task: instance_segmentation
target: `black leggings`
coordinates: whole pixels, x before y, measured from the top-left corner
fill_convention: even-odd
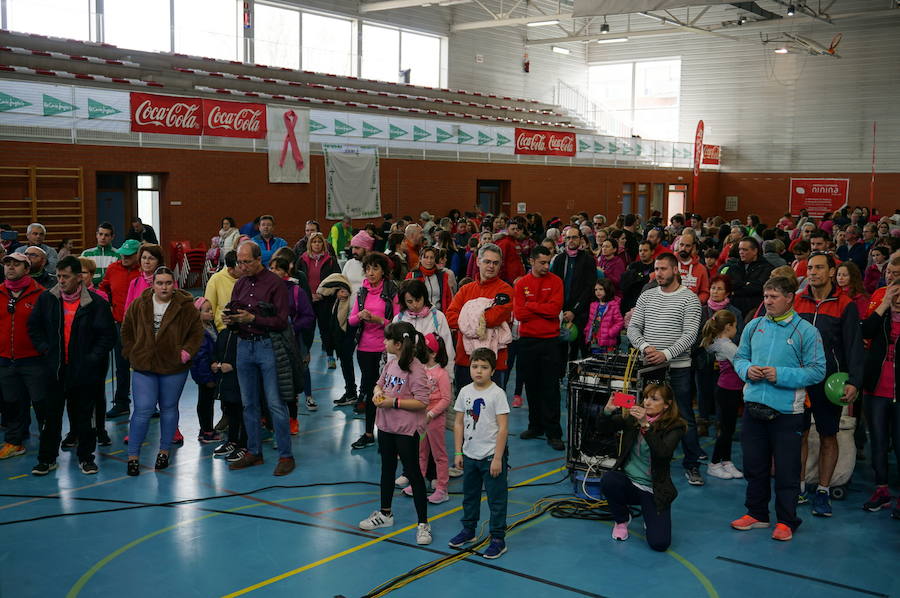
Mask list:
[[[715,397],[718,419],[718,434],[711,463],[718,463],[724,461],[731,461],[733,436],[736,428],[736,424],[739,407],[742,403],[742,391],[725,389],[717,386],[715,390]]]
[[[365,431],[367,435],[372,435],[374,432],[376,408],[373,402],[373,391],[379,376],[379,367],[382,353],[357,350],[357,358],[361,371],[360,394],[360,399],[365,401],[366,405],[365,412]]]
[[[222,409],[228,420],[227,440],[235,444],[240,448],[247,448],[247,433],[243,421],[243,408],[241,402],[230,402],[222,401]]]
[[[334,345],[330,331],[332,312],[333,300],[323,299],[312,303],[314,313],[320,336],[322,343],[322,350],[331,358],[334,354]]]
[[[863,399],[864,416],[869,429],[872,465],[875,475],[875,485],[888,485],[888,454],[891,443],[899,464],[900,462],[900,407],[889,398],[879,397],[865,393]]]
[[[214,430],[213,417],[216,392],[216,388],[207,386],[205,383],[198,383],[198,397],[196,409],[201,432],[210,432]]]
[[[401,435],[379,430],[378,439],[382,465],[380,484],[381,510],[390,512],[395,488],[395,479],[398,457],[411,484],[418,523],[427,523],[427,502],[425,484],[419,465],[419,436],[417,432],[413,436]]]

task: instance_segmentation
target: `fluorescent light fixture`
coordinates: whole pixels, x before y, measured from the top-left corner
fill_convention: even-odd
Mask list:
[[[556,53],[566,55],[570,55],[572,51],[568,49],[563,47],[555,46],[551,46],[552,51]]]
[[[787,48],[783,47],[773,50],[777,54],[785,54],[789,53],[789,50]]]
[[[788,7],[787,11],[787,15],[790,16],[794,16],[795,14],[795,5],[791,3]]]
[[[529,27],[536,27],[541,26],[556,25],[561,22],[557,19],[548,20],[531,22],[525,24]]]
[[[615,37],[617,38],[598,39],[594,41],[599,44],[616,43],[620,43],[629,41],[629,37]]]

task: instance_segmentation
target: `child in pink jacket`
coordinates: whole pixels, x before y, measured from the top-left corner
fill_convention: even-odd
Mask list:
[[[584,339],[589,348],[592,355],[604,354],[615,350],[619,343],[619,336],[624,326],[624,321],[621,313],[620,300],[616,297],[613,283],[607,278],[601,278],[595,283],[595,296],[597,300],[593,302],[590,307],[588,320],[584,330]]]
[[[448,356],[443,339],[430,332],[424,337],[425,345],[425,367],[431,391],[425,417],[425,435],[419,445],[419,463],[423,475],[427,473],[429,456],[433,455],[437,476],[437,485],[434,492],[428,496],[428,501],[434,505],[448,501],[449,465],[445,434],[444,420],[442,416],[450,405],[452,397],[449,375],[445,369],[448,362]],[[407,486],[403,491],[408,497],[413,495],[412,486]]]

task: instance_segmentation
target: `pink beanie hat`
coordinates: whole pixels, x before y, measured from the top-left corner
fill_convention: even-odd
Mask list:
[[[198,311],[207,300],[204,296],[199,296],[194,300],[193,305]]]
[[[350,242],[350,246],[363,248],[370,251],[374,248],[375,240],[366,231],[362,230],[355,235]]]

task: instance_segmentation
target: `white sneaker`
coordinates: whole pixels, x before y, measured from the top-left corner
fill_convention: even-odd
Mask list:
[[[308,410],[311,411],[315,411],[319,408],[316,402],[313,398],[312,396],[307,396],[306,399],[306,405]]]
[[[406,476],[402,475],[395,479],[395,486],[399,488],[403,488],[409,486],[410,482]]]
[[[432,543],[432,537],[431,528],[430,524],[426,523],[420,523],[417,525],[416,536],[416,540],[418,545],[426,545]]]
[[[743,473],[739,470],[736,467],[731,461],[726,461],[721,463],[721,464],[727,472],[731,474],[732,478],[739,479],[744,477]]]
[[[450,466],[448,470],[449,477],[453,478],[457,478],[462,476],[463,474],[463,470],[455,467]]]
[[[436,490],[437,488],[437,479],[433,479],[435,480],[431,480],[431,490]]]
[[[394,522],[393,514],[386,515],[379,510],[375,510],[368,518],[359,522],[359,528],[363,530],[370,531],[379,528],[393,526]]]
[[[722,479],[733,479],[733,474],[725,467],[725,463],[710,463],[707,468],[708,475],[714,477]]]

